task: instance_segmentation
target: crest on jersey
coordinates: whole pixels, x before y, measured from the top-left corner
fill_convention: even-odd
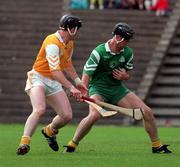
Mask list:
[[[124,63],[125,61],[125,59],[122,55],[119,60],[119,62]]]
[[[109,63],[109,67],[113,69],[113,68],[117,67],[117,63],[118,64],[116,61],[112,61]]]

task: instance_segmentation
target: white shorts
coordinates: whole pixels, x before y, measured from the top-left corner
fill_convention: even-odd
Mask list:
[[[45,95],[48,96],[52,95],[61,91],[63,91],[62,85],[58,82],[42,75],[34,70],[32,70],[27,73],[27,77],[28,76],[26,83],[25,91],[29,96],[29,93],[30,89],[36,86],[41,86],[43,87],[45,91]]]

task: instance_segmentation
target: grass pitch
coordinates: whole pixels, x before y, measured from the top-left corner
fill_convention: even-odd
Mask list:
[[[162,154],[151,154],[151,144],[147,135],[142,127],[130,127],[108,126],[95,126],[92,130],[80,144],[76,152],[71,154],[63,153],[63,145],[66,145],[71,138],[74,133],[76,126],[67,126],[63,128],[58,136],[58,140],[60,147],[60,151],[56,152],[51,151],[41,133],[42,126],[38,126],[38,128],[35,133],[32,139],[30,152],[26,155],[22,156],[17,156],[16,151],[20,138],[22,134],[24,125],[0,125],[0,166],[3,167],[112,167],[174,167],[180,167],[180,128],[159,128],[159,134],[163,142],[163,143],[170,144],[170,148],[173,152],[173,154],[166,155]]]

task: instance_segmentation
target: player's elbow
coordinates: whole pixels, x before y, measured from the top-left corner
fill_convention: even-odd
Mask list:
[[[55,71],[51,71],[51,74],[54,79],[56,79],[58,77],[59,73],[59,71],[57,70],[53,70]]]

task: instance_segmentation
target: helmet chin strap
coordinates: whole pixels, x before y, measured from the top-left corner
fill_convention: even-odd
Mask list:
[[[115,37],[116,44],[118,44],[124,41],[124,38],[122,38],[119,42],[116,38],[116,34]]]
[[[69,28],[67,28],[68,32],[69,32],[70,36],[74,36],[77,32],[77,28],[76,26],[74,32],[71,32]]]

